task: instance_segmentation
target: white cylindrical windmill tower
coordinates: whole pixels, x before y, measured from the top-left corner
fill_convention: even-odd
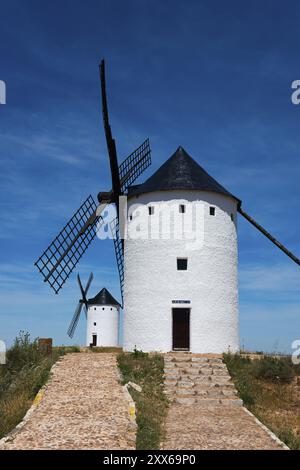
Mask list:
[[[128,233],[125,242],[124,326],[123,341],[124,349],[129,351],[137,348],[146,351],[155,351],[188,350],[195,353],[219,353],[239,350],[238,301],[237,258],[237,211],[240,201],[231,194],[215,180],[187,154],[180,146],[175,153],[144,183],[130,188],[128,198]]]
[[[87,327],[86,346],[93,346],[116,347],[119,345],[119,322],[120,304],[110,293],[106,288],[103,288],[96,296],[88,300],[87,313]]]

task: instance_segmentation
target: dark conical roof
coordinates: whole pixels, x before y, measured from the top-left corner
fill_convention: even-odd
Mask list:
[[[148,179],[142,184],[133,186],[129,188],[129,196],[137,195],[149,192],[171,190],[196,190],[211,191],[223,194],[232,197],[238,201],[240,201],[229,192],[212,177],[180,146],[172,156]]]
[[[106,288],[103,288],[96,296],[88,300],[88,305],[112,305],[121,306],[119,302],[114,298]]]

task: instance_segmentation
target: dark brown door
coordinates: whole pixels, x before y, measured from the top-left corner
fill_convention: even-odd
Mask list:
[[[173,318],[173,349],[184,349],[189,350],[190,346],[190,309],[182,308],[172,308]]]
[[[92,336],[92,346],[97,346],[97,336],[98,335],[94,334]]]

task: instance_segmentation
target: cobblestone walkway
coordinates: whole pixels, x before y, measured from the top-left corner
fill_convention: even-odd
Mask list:
[[[28,420],[16,435],[12,435],[7,442],[0,445],[0,449],[90,449],[113,450],[135,449],[135,426],[129,416],[129,408],[127,399],[118,380],[118,372],[115,353],[76,353],[68,354],[54,366],[52,378],[38,407],[33,411]]]
[[[166,437],[161,446],[162,450],[242,450],[251,449],[260,450],[265,449],[278,450],[283,449],[282,445],[274,440],[265,428],[260,426],[252,415],[248,414],[237,397],[236,392],[225,365],[220,358],[208,358],[198,355],[177,353],[165,355],[165,382],[166,392],[171,402],[165,425]]]

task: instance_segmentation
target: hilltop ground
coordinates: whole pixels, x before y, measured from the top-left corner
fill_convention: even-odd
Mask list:
[[[300,449],[300,366],[293,366],[289,357],[275,358],[257,358],[253,360],[237,355],[225,355],[224,359],[240,395],[248,409],[265,424],[282,440],[292,449]],[[48,380],[50,368],[58,358],[69,352],[79,351],[79,347],[65,348],[54,348],[52,357],[45,357],[39,354],[36,341],[30,341],[28,334],[22,334],[16,340],[14,345],[7,353],[8,364],[0,367],[0,437],[5,435],[14,428],[23,417],[33,401],[36,394],[42,385]],[[159,355],[150,355],[137,351],[132,354],[114,353],[123,376],[123,382],[133,381],[143,387],[143,394],[131,390],[137,409],[137,449],[158,449],[164,434],[163,424],[168,410],[168,403],[163,392],[163,357]]]

